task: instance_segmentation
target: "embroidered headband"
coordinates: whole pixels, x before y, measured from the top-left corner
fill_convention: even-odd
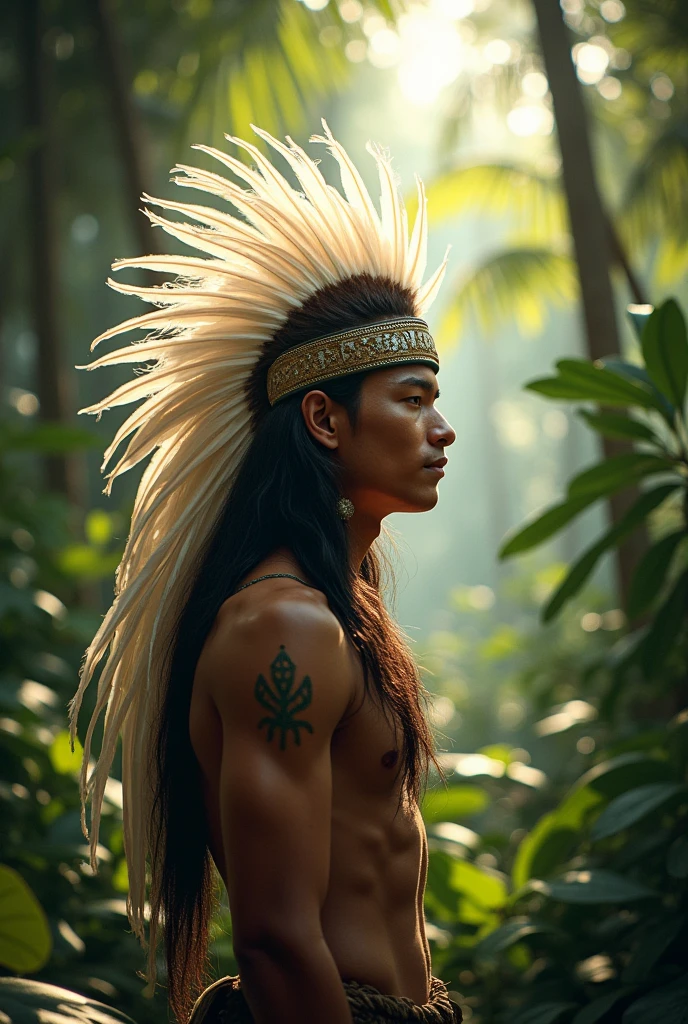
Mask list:
[[[284,397],[302,388],[333,378],[361,371],[412,362],[428,365],[437,371],[439,367],[439,358],[426,322],[418,318],[396,318],[390,320],[345,331],[293,347],[276,358],[268,370],[267,381],[268,398],[271,406]]]

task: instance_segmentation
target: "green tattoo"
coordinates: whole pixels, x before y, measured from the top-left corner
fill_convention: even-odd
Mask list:
[[[312,734],[314,730],[311,724],[307,721],[294,718],[295,713],[302,711],[310,705],[312,698],[312,684],[309,676],[305,676],[300,685],[292,693],[296,666],[286,653],[284,645],[280,645],[280,651],[270,666],[270,674],[274,689],[267,683],[262,674],[259,675],[254,691],[257,701],[273,715],[264,717],[259,723],[258,728],[267,727],[267,741],[272,741],[275,730],[280,729],[280,749],[285,750],[288,732],[292,730],[296,746],[300,744],[299,729],[303,728]]]

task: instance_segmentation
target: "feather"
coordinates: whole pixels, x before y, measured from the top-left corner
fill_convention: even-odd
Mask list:
[[[290,139],[279,141],[257,127],[253,130],[292,169],[302,192],[293,187],[254,144],[227,136],[253,158],[254,168],[211,147],[197,146],[231,172],[236,180],[182,163],[173,169],[175,184],[219,197],[230,210],[144,195],[145,211],[152,225],[194,250],[192,255],[147,255],[115,261],[113,270],[144,269],[172,277],[153,287],[108,280],[114,291],[140,298],[155,308],[105,330],[91,345],[140,329],[146,334],[92,360],[81,370],[135,363],[134,377],[80,412],[97,415],[110,408],[135,404],[105,450],[102,469],[108,495],[117,477],[145,463],[132,511],[130,531],[116,575],[114,599],[85,654],[77,689],[69,705],[70,733],[74,741],[84,694],[100,667],[94,707],[86,730],[80,780],[82,827],[89,840],[91,862],[95,870],[102,800],[120,735],[122,739],[123,826],[129,881],[127,911],[132,930],[146,944],[147,862],[154,892],[161,873],[152,842],[154,770],[147,759],[165,679],[167,643],[191,584],[199,556],[232,487],[252,437],[247,388],[264,347],[293,310],[325,286],[365,273],[387,277],[412,290],[420,310],[428,307],[440,285],[447,259],[424,286],[427,224],[422,183],[418,182],[419,206],[410,241],[406,214],[388,158],[370,146],[380,176],[381,206],[379,214],[355,165],[323,120],[324,134],[310,140],[325,146],[338,165],[343,193],[327,183],[317,163]],[[148,985],[156,981],[155,949],[162,922],[155,915],[148,924]],[[105,723],[98,756],[91,757],[100,717]],[[150,207],[184,218],[173,221]]]

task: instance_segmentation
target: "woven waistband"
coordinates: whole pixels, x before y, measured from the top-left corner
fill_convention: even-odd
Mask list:
[[[446,986],[440,979],[433,977],[431,981],[429,1002],[419,1005],[408,998],[383,994],[374,987],[354,981],[345,982],[344,987],[351,1010],[354,1024],[461,1024],[462,1014],[460,1007],[449,998]],[[207,988],[196,1001],[188,1024],[253,1024],[252,1016],[241,989],[240,978],[235,976],[221,979]]]

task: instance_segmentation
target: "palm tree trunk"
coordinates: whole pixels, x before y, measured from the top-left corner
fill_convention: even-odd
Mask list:
[[[588,119],[571,55],[571,41],[558,0],[533,0],[545,67],[552,96],[562,163],[562,174],[580,283],[588,355],[591,361],[621,351],[609,270],[615,255],[618,260],[620,245],[613,254],[614,233],[600,197],[592,156]],[[647,546],[647,536],[639,531],[620,548],[617,560],[617,578],[620,595],[626,597],[634,567]],[[609,503],[612,522],[617,523],[638,496],[637,488],[630,488],[611,498]],[[628,450],[626,443],[603,438],[604,455],[608,458]]]
[[[131,87],[126,68],[126,62],[118,30],[112,0],[96,0],[93,9],[99,39],[108,94],[111,106],[124,178],[127,209],[131,217],[132,232],[142,255],[158,252],[154,234],[148,221],[140,211],[141,194],[151,186],[151,172],[149,167],[147,138],[131,96]]]
[[[69,419],[70,407],[67,373],[62,361],[58,309],[58,239],[56,217],[56,179],[49,99],[54,92],[50,87],[51,58],[42,47],[45,29],[41,0],[25,0],[22,6],[23,22],[23,61],[24,65],[27,131],[35,135],[36,143],[28,155],[28,227],[31,268],[30,279],[32,313],[38,341],[37,388],[41,419],[50,422],[64,422]],[[48,488],[74,498],[74,482],[66,456],[51,455],[45,458],[46,481]]]

